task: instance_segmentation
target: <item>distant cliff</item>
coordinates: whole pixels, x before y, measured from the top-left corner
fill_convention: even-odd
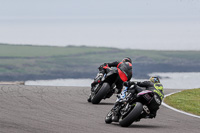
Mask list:
[[[98,71],[98,66],[106,62],[119,61],[128,56],[133,60],[133,78],[148,78],[148,74],[154,72],[200,72],[200,51],[164,51],[142,50],[121,49],[100,47],[89,47],[83,46],[77,47],[73,46],[63,47],[41,46],[21,45],[16,45],[0,44],[0,81],[20,81],[33,80],[46,79],[69,78],[94,78],[94,77]]]

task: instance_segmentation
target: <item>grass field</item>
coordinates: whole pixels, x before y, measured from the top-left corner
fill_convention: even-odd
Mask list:
[[[188,59],[192,59],[192,60],[196,59],[199,60],[200,56],[200,55],[199,51],[164,51],[144,50],[140,50],[120,49],[112,48],[98,47],[72,46],[63,47],[47,46],[43,46],[23,45],[12,45],[0,44],[0,57],[39,57],[58,56],[64,56],[75,55],[80,54],[78,55],[85,54],[91,55],[95,58],[102,54],[102,53],[106,55],[106,57],[113,57],[114,55],[119,56],[130,56],[134,58],[142,56],[144,57],[148,57],[152,59],[159,60],[173,58]]]
[[[53,58],[48,60],[52,61],[56,56],[60,58],[65,57],[72,63],[75,61],[83,63],[87,62],[88,63],[96,63],[109,62],[114,60],[118,60],[122,58],[127,56],[131,57],[134,61],[139,63],[139,62],[143,63],[144,62],[150,61],[158,63],[169,62],[183,62],[187,60],[192,60],[198,62],[200,62],[200,52],[198,51],[161,51],[145,50],[141,50],[119,49],[112,48],[96,47],[86,47],[82,46],[78,47],[71,46],[65,47],[42,46],[20,45],[2,45],[4,44],[0,45],[0,58],[9,58],[9,60],[3,60],[5,61],[0,63],[3,64],[12,64],[16,62],[22,62],[23,65],[23,60],[17,60],[16,58],[42,58],[46,58],[50,57]],[[16,59],[11,60],[12,57]]]
[[[133,60],[134,72],[134,76],[142,78],[149,73],[154,72],[159,72],[166,71],[164,72],[179,71],[200,71],[200,51],[164,51],[144,50],[122,49],[113,48],[97,47],[75,46],[60,47],[50,46],[44,46],[22,45],[16,45],[0,44],[0,80],[16,80],[37,79],[74,78],[90,78],[96,75],[97,69],[98,66],[105,62],[119,61],[125,57],[129,57]]]
[[[197,115],[199,115],[200,117],[200,88],[197,89],[185,90],[178,93],[176,93],[165,98],[164,102],[169,105],[180,110],[191,113]]]

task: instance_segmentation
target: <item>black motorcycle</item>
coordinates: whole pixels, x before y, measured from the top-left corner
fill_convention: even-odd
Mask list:
[[[117,70],[118,69],[111,68],[110,69],[106,69],[106,73],[104,74],[102,78],[100,78],[97,84],[91,88],[91,96],[90,94],[91,99],[91,103],[96,104],[101,103],[99,102],[103,99],[110,98],[113,94],[115,91],[114,86],[115,88],[115,84],[119,78],[119,76]],[[98,76],[94,79],[99,78],[99,74],[96,75]]]
[[[121,106],[119,108],[117,116],[119,118],[117,119],[119,123],[122,127],[127,127],[131,125],[134,122],[140,121],[140,119],[144,118],[148,118],[149,114],[150,116],[150,111],[148,106],[153,98],[155,99],[157,103],[162,103],[156,94],[155,96],[153,92],[148,90],[145,90],[130,98],[126,101],[126,100],[122,102]],[[116,116],[116,115],[112,108],[107,115],[105,119],[105,121],[107,124],[112,123]]]

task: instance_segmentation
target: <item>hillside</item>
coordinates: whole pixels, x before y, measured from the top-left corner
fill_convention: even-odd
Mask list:
[[[71,78],[94,78],[94,77],[98,71],[97,67],[105,62],[111,62],[116,60],[120,60],[125,57],[130,57],[133,61],[133,74],[134,78],[148,78],[147,73],[158,72],[200,72],[200,51],[164,51],[142,50],[120,49],[115,48],[95,47],[77,46],[79,47],[71,46],[63,47],[43,46],[17,45],[0,44],[0,81],[21,81],[43,79]]]

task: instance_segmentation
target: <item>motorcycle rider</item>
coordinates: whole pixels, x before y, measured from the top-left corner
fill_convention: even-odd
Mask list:
[[[113,121],[118,121],[118,113],[120,105],[124,102],[129,100],[130,97],[133,97],[140,92],[144,90],[149,90],[153,92],[154,92],[154,97],[148,106],[150,111],[150,114],[147,116],[142,116],[139,118],[155,118],[156,116],[157,111],[159,108],[164,97],[163,89],[163,85],[160,82],[159,78],[157,77],[150,77],[149,81],[137,82],[132,81],[128,81],[124,83],[124,87],[125,85],[126,87],[122,92],[120,96],[118,98],[113,108],[114,113],[115,117],[114,117]],[[125,93],[128,92],[128,94],[126,97]],[[133,85],[135,86],[132,86]]]
[[[131,81],[130,80],[132,76],[132,61],[129,57],[125,57],[121,62],[117,61],[116,61],[109,63],[105,63],[98,68],[99,70],[99,72],[97,76],[94,80],[92,84],[91,85],[91,92],[92,90],[92,89],[96,84],[100,82],[105,73],[106,73],[111,69],[113,69],[110,67],[114,67],[117,68],[118,74],[120,78],[117,80],[115,84],[116,84],[116,88],[115,90],[117,94],[121,93],[121,91],[123,87],[123,83],[127,81]],[[88,102],[91,102],[91,94],[88,99]]]

